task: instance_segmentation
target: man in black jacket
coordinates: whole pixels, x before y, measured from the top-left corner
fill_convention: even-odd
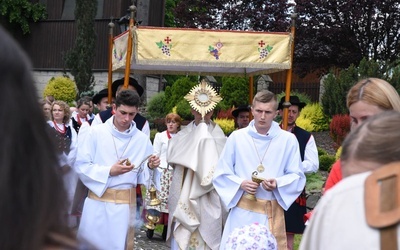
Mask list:
[[[301,109],[307,104],[299,100],[298,96],[290,96],[289,101],[291,105],[288,109],[288,124],[287,131],[292,132],[296,137],[299,143],[300,151],[302,162],[302,169],[304,173],[309,173],[316,172],[319,167],[318,153],[315,141],[311,133],[297,126],[296,125],[296,121],[300,114]],[[303,234],[305,226],[303,217],[306,212],[306,194],[304,189],[302,193],[289,208],[285,213],[285,223],[287,235],[287,245],[288,250],[292,250],[293,248],[294,234]],[[285,100],[285,96],[282,97],[278,108],[281,116],[283,117],[283,104]]]

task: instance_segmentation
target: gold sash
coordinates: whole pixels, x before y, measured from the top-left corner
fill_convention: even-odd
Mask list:
[[[239,208],[250,211],[258,213],[267,215],[268,218],[269,228],[271,232],[275,237],[277,241],[278,245],[278,249],[287,249],[287,245],[286,230],[285,225],[284,212],[282,208],[276,200],[264,200],[257,198],[256,201],[245,198],[242,196],[237,205]]]
[[[121,190],[108,188],[101,197],[98,196],[90,190],[89,190],[88,194],[88,198],[99,201],[114,203],[121,204],[129,204],[130,212],[129,224],[129,228],[127,233],[126,244],[125,249],[134,250],[134,232],[135,234],[134,228],[131,222],[133,222],[136,218],[136,188],[124,189]]]
[[[89,189],[88,196],[89,198],[95,200],[106,202],[122,204],[130,204],[135,203],[136,205],[136,189],[134,188],[121,190],[108,188],[101,197],[98,196],[90,190]]]

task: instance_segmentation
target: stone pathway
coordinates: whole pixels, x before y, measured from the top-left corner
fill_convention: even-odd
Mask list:
[[[140,250],[164,250],[171,249],[169,248],[164,240],[163,241],[160,233],[154,232],[154,236],[151,240],[147,238],[145,229],[141,227],[141,229],[135,231],[135,236],[136,234],[135,241],[135,249]]]

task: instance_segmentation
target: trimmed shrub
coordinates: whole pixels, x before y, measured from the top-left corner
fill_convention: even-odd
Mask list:
[[[151,122],[152,122],[156,119],[160,118],[164,118],[167,115],[166,104],[165,92],[159,92],[152,97],[147,104],[146,113],[146,118]]]
[[[237,106],[249,103],[249,88],[248,79],[244,77],[222,77],[222,86],[220,90],[220,94],[223,100],[218,104],[221,110],[227,110],[233,106]]]
[[[310,119],[305,119],[302,117],[298,117],[298,119],[296,121],[296,125],[300,127],[309,132],[313,132],[314,130],[314,126],[311,121]]]
[[[177,80],[173,83],[171,87],[167,86],[165,90],[166,106],[165,111],[166,109],[166,113],[168,113],[176,106],[177,106],[180,101],[184,100],[184,96],[197,84],[191,80],[190,79],[185,77],[186,78],[181,78]],[[181,114],[178,111],[177,113],[183,118]]]
[[[189,102],[184,99],[183,99],[177,103],[176,108],[176,112],[179,116],[180,115],[183,120],[193,120],[194,118],[191,112],[191,108]]]
[[[155,135],[158,131],[155,129],[151,129],[150,132],[150,138],[152,144],[154,141]]]
[[[69,77],[61,76],[62,77],[51,78],[50,80],[44,89],[43,93],[43,97],[50,96],[48,95],[52,96],[57,100],[61,100],[66,102],[70,104],[75,101],[77,95],[77,91],[75,82],[71,79]]]
[[[333,164],[336,160],[335,156],[327,155],[321,155],[319,158],[319,169],[323,171],[330,171],[331,168]]]
[[[233,115],[232,114],[232,110],[235,108],[230,108],[226,110],[222,110],[218,111],[217,116],[215,116],[219,119],[234,119]]]
[[[342,151],[342,147],[340,146],[337,151],[335,155],[336,160],[338,160],[340,158]]]
[[[318,156],[325,155],[329,154],[327,152],[327,151],[322,148],[318,147],[317,146]]]
[[[334,116],[333,117],[329,127],[330,129],[330,135],[333,140],[335,145],[335,149],[338,149],[347,135],[350,131],[350,116],[347,114],[343,115],[339,114]]]
[[[226,135],[230,134],[231,132],[235,130],[234,124],[234,120],[232,119],[221,118],[217,118],[213,120],[215,121],[214,122],[218,124],[221,128],[225,134]]]
[[[313,130],[309,132],[313,132],[326,131],[329,129],[329,122],[328,118],[324,115],[321,105],[317,103],[312,103],[314,104],[309,104],[304,107],[301,112],[299,118],[305,119],[306,120],[310,120],[313,127]],[[300,124],[299,125],[301,128]]]
[[[304,174],[306,175],[306,191],[309,192],[316,191],[320,191],[322,188],[324,183],[324,179],[319,171],[315,173]]]

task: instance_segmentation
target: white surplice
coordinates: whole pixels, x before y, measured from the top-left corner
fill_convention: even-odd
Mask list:
[[[98,196],[101,197],[107,188],[118,189],[127,189],[136,187],[137,184],[147,184],[150,177],[150,172],[158,173],[158,171],[152,171],[148,169],[146,160],[141,166],[140,163],[153,153],[153,148],[148,136],[138,130],[133,122],[128,130],[124,132],[120,132],[113,126],[113,116],[103,124],[91,127],[86,133],[85,140],[81,141],[76,163],[76,169],[82,182],[94,193]],[[129,226],[134,224],[131,213],[136,211],[130,211],[129,204],[117,204],[108,202],[104,202],[86,198],[83,209],[82,216],[78,232],[78,238],[97,249],[124,249],[126,237]],[[118,161],[128,158],[135,167],[133,171],[117,176],[109,176],[111,166]]]
[[[169,140],[167,159],[169,163],[174,169],[169,198],[169,217],[167,241],[171,241],[171,249],[218,249],[221,239],[223,222],[226,214],[226,210],[221,201],[212,184],[212,177],[220,154],[226,141],[226,137],[220,127],[214,123],[208,125],[202,122],[197,126],[192,122],[183,130],[179,132],[176,136]]]
[[[380,249],[380,231],[369,226],[366,221],[365,202],[365,179],[373,172],[366,172],[344,178],[331,189],[325,193],[319,201],[309,222],[303,235],[299,249],[303,250],[314,249],[334,250],[338,249],[345,250],[361,249],[366,250],[371,250]],[[397,226],[397,237],[399,243],[400,241],[400,223]]]
[[[229,137],[219,160],[218,165],[215,171],[213,182],[214,186],[224,203],[230,211],[225,225],[220,249],[223,249],[230,233],[236,228],[255,223],[263,224],[268,226],[268,220],[267,215],[238,208],[237,204],[245,191],[239,187],[244,180],[251,180],[252,173],[257,170],[261,159],[265,170],[257,175],[266,178],[275,178],[277,181],[277,188],[271,192],[266,190],[259,186],[256,193],[256,197],[265,200],[276,200],[283,209],[287,210],[290,206],[300,194],[304,188],[306,179],[301,168],[301,161],[297,139],[292,133],[282,130],[276,122],[272,122],[271,127],[266,135],[258,134],[254,126],[254,119],[248,127],[234,131]]]

